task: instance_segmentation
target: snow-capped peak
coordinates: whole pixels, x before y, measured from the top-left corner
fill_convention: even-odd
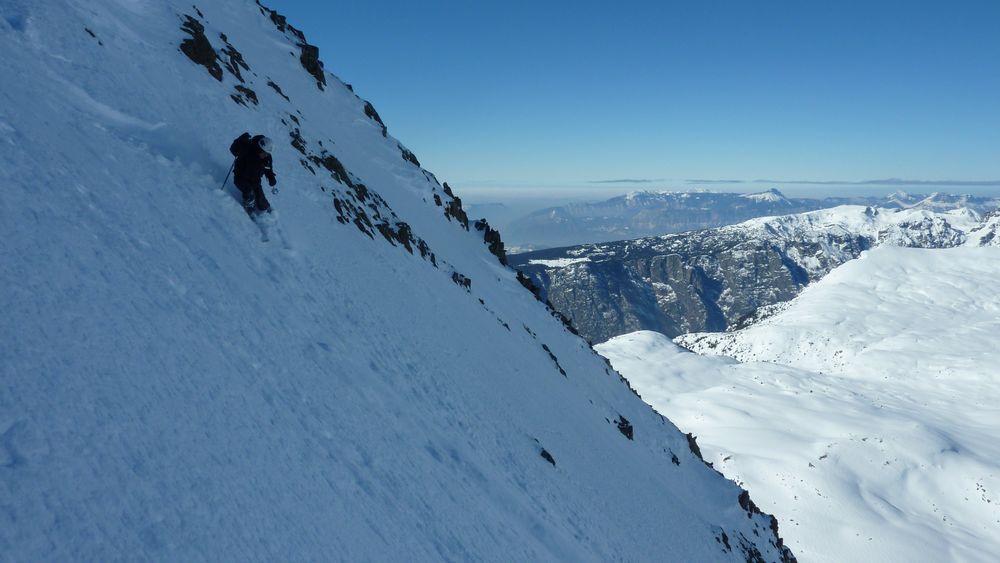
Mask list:
[[[783,193],[776,189],[773,188],[763,192],[745,194],[741,195],[742,198],[749,199],[754,201],[763,202],[777,203],[781,202],[790,204],[791,203]]]

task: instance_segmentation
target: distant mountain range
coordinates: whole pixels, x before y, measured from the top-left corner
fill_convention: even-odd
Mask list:
[[[753,219],[737,225],[647,238],[531,252],[509,256],[512,265],[529,275],[555,308],[570,318],[580,333],[593,342],[601,342],[615,336],[642,329],[658,331],[671,337],[690,332],[721,331],[740,325],[764,307],[791,300],[804,286],[866,250],[881,245],[929,248],[995,244],[1000,216],[981,214],[967,207],[942,211],[933,210],[968,202],[967,197],[937,196],[918,199],[894,193],[892,207],[844,206],[798,214]]]
[[[935,193],[931,194],[912,194],[897,192],[884,197],[833,197],[820,199],[789,198],[777,189],[756,193],[725,193],[702,191],[658,192],[640,191],[598,202],[576,203],[539,210],[515,219],[489,215],[497,209],[482,209],[492,223],[500,225],[506,242],[515,249],[537,249],[638,238],[730,225],[758,217],[792,214],[845,205],[861,205],[900,209],[918,208],[939,211],[965,207],[981,213],[996,208],[1000,199],[989,197]]]

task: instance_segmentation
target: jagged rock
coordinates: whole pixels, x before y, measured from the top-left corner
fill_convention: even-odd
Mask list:
[[[732,549],[727,535],[723,530],[718,539],[725,547],[727,552],[731,552]]]
[[[413,251],[411,244],[413,238],[412,231],[408,224],[404,222],[397,222],[395,226],[396,228],[396,238],[412,255]]]
[[[421,166],[417,158],[412,152],[401,145],[398,145],[403,159],[419,167]]]
[[[546,344],[542,344],[543,349],[554,363],[558,371],[565,377],[567,377],[567,374],[560,364],[558,359],[551,350]]]
[[[383,137],[387,137],[387,128],[372,104],[366,100],[364,106],[364,112],[367,117],[378,123],[379,127],[380,126]]]
[[[518,269],[516,276],[517,281],[534,295],[537,300],[542,300],[539,288],[535,285],[531,278],[525,275],[520,271]]]
[[[339,182],[349,186],[353,186],[346,169],[340,161],[331,154],[324,151],[320,158],[321,165],[330,172],[333,177]]]
[[[483,232],[484,241],[488,244],[489,251],[496,256],[502,265],[507,265],[507,259],[504,245],[499,232],[491,227],[486,219],[483,218],[476,221],[474,224],[475,230]]]
[[[287,18],[276,11],[266,7],[261,4],[260,0],[257,0],[256,2],[261,12],[269,17],[271,21],[280,32],[292,35],[293,38],[301,42],[305,42],[305,38],[303,33],[290,24],[287,23]]]
[[[258,105],[258,99],[256,93],[252,90],[241,85],[237,85],[233,88],[237,89],[238,94],[230,95],[234,100],[242,105],[246,105],[245,101],[251,102],[255,105]]]
[[[289,132],[291,140],[290,142],[291,146],[304,155],[307,154],[306,145],[305,141],[301,135],[300,130],[296,128]]]
[[[326,84],[323,62],[319,59],[319,50],[317,46],[308,44],[303,33],[293,26],[287,23],[286,17],[271,9],[264,6],[257,0],[257,4],[262,14],[267,15],[278,30],[290,36],[296,43],[300,50],[299,60],[305,70],[316,79],[318,88],[324,91]]]
[[[240,69],[250,71],[250,68],[243,58],[242,54],[229,43],[228,38],[225,33],[220,33],[220,37],[226,45],[221,51],[229,60],[223,59],[227,70],[237,78],[241,83],[245,82]]]
[[[457,272],[452,272],[452,281],[458,285],[465,288],[467,290],[471,289],[471,285],[472,281],[471,279]]]
[[[444,183],[443,188],[444,192],[451,198],[445,206],[444,204],[444,214],[449,220],[455,218],[467,231],[469,228],[468,217],[462,206],[461,199],[454,195],[450,187],[447,183]]]
[[[694,455],[699,459],[708,465],[708,462],[705,461],[703,457],[699,446],[696,441],[696,437],[691,433],[685,434],[689,448]]]
[[[195,63],[205,67],[212,76],[221,82],[223,74],[222,68],[219,64],[219,57],[204,32],[204,26],[191,16],[187,15],[181,29],[192,36],[181,42],[180,49],[190,59]]]
[[[267,85],[271,87],[279,95],[286,100],[290,102],[290,99],[286,96],[282,90],[274,81],[268,80]],[[299,122],[294,116],[291,116],[294,121]]]
[[[747,513],[748,518],[752,517],[755,514],[760,514],[761,512],[749,496],[749,492],[744,490],[740,494],[738,498],[738,503]]]
[[[307,72],[313,76],[317,81],[317,85],[321,91],[324,89],[326,84],[326,80],[323,68],[325,67],[319,57],[319,50],[317,46],[311,45],[303,42],[299,45],[300,49],[300,62]]]
[[[619,430],[627,439],[632,440],[634,439],[634,430],[632,424],[623,416],[619,415],[617,426]]]

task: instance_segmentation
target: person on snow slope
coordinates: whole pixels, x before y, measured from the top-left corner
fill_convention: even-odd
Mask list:
[[[243,198],[243,204],[248,214],[252,215],[263,212],[271,212],[271,207],[263,191],[260,178],[265,175],[273,193],[277,193],[276,184],[276,179],[272,166],[272,158],[270,152],[272,145],[271,139],[263,135],[258,135],[251,137],[249,133],[244,133],[231,144],[230,151],[236,158],[234,165],[234,183],[241,193]]]

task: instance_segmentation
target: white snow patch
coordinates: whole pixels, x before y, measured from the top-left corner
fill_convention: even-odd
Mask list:
[[[677,339],[707,356],[685,351],[660,334],[645,331],[621,336],[597,347],[654,407],[697,436],[707,460],[761,497],[760,506],[777,514],[787,541],[802,561],[1000,561],[1000,442],[995,437],[1000,424],[1000,346],[995,345],[1000,329],[1000,248],[925,250],[882,247],[840,267],[802,293],[780,313],[735,333],[686,335]]]
[[[583,258],[569,258],[547,259],[535,259],[529,260],[529,264],[541,265],[546,267],[559,268],[566,267],[574,264],[591,261],[587,256]]]

